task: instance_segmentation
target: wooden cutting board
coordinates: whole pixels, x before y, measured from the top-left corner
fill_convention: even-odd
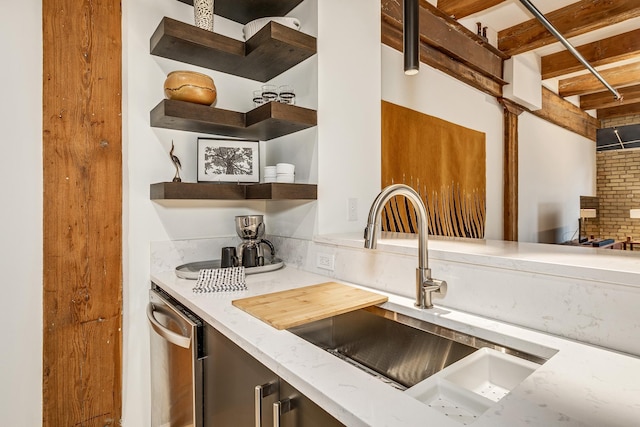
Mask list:
[[[328,282],[319,284],[231,301],[232,304],[259,319],[280,330],[289,328],[373,305],[380,304],[389,299],[385,296],[350,286],[334,282]]]

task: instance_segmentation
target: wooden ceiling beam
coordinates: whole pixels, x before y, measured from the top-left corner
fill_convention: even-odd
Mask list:
[[[599,110],[604,108],[608,108],[631,104],[640,103],[640,84],[619,89],[617,90],[623,97],[623,101],[615,100],[611,92],[605,91],[595,93],[581,96],[580,99],[580,107],[584,110],[590,110],[594,109]]]
[[[437,4],[437,8],[457,20],[497,5],[504,2],[506,0],[438,0]]]
[[[561,98],[549,89],[542,87],[542,108],[538,110],[527,110],[532,114],[591,140],[595,141],[598,125],[598,120],[585,112],[573,104]]]
[[[446,49],[438,48],[427,42],[425,35],[421,33],[420,54],[420,61],[449,75],[481,91],[497,98],[502,97],[502,83],[486,76],[464,62],[446,53]],[[534,111],[525,110],[549,122],[592,140],[595,140],[598,123],[597,119],[586,113],[576,106],[543,87],[542,109]],[[397,0],[382,0],[382,29],[381,33],[382,43],[402,52],[402,11]],[[455,23],[452,19],[448,17],[438,10],[437,14]],[[451,26],[451,34],[459,30]],[[467,29],[463,29],[466,33],[470,33]],[[423,6],[424,0],[419,5]]]
[[[629,116],[640,115],[640,103],[635,103],[633,104],[621,105],[621,106],[599,109],[597,112],[597,116],[599,120],[602,120]]]
[[[560,80],[558,84],[558,94],[562,97],[577,95],[583,95],[601,91],[604,87],[602,83],[591,73]],[[640,84],[640,62],[636,62],[600,71],[600,75],[612,86],[615,88],[633,85]]]
[[[640,56],[640,29],[621,34],[576,47],[576,49],[592,66],[596,67],[634,58]],[[564,51],[541,57],[541,71],[543,80],[568,74],[586,69],[570,52],[563,50]]]
[[[502,63],[505,56],[491,45],[485,42],[475,34],[424,0],[421,0],[419,10],[420,43],[431,47],[458,61],[501,84],[506,84],[502,78]],[[381,0],[382,19],[391,25],[401,29],[403,17],[402,3],[397,0]]]
[[[446,74],[483,92],[495,97],[502,97],[502,84],[495,81],[478,72],[474,69],[461,62],[424,43],[420,43],[420,61]],[[397,25],[396,21],[383,14],[382,17],[382,31],[381,38],[382,43],[402,53],[403,45],[403,40],[402,27]]]
[[[565,38],[573,37],[627,20],[636,17],[640,16],[640,2],[636,0],[582,0],[544,15]],[[509,56],[529,51],[558,41],[536,18],[530,20],[498,32],[498,48]]]

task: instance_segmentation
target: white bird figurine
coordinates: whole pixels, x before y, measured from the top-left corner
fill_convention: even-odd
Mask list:
[[[181,167],[181,163],[179,159],[176,155],[173,154],[174,148],[174,144],[172,140],[172,145],[171,149],[169,153],[171,160],[176,168],[176,172],[174,178],[173,177],[173,182],[181,182],[180,173],[179,175],[179,170]]]

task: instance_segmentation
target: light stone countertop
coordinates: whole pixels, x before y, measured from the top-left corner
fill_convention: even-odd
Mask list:
[[[222,293],[196,294],[192,291],[195,281],[180,279],[171,271],[152,275],[152,280],[274,372],[302,392],[347,426],[426,426],[458,427],[462,425],[437,411],[344,362],[287,331],[279,331],[231,305],[231,300],[335,280],[331,278],[286,266],[277,271],[247,276],[248,291]],[[542,355],[552,349],[558,352],[505,397],[481,415],[472,425],[480,427],[559,426],[630,427],[640,425],[640,359],[611,351],[441,307],[423,311],[413,308],[413,299],[387,294],[391,298],[383,307],[532,353]],[[384,294],[379,289],[369,289]]]
[[[506,269],[554,275],[565,277],[612,283],[640,288],[640,252],[565,245],[516,242],[497,240],[473,239],[437,237],[429,236],[428,247],[430,260],[454,261]],[[414,255],[419,242],[414,234],[389,233],[383,232],[378,240],[378,248],[387,253]],[[317,243],[362,249],[364,240],[360,233],[339,234],[315,236],[313,240]]]

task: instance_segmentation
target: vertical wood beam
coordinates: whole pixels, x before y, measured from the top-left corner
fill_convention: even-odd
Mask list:
[[[121,95],[122,85],[121,0],[51,0],[42,2],[43,28],[43,220],[43,426],[114,426],[120,424],[122,391],[122,148]]]
[[[499,102],[503,105],[504,129],[504,166],[503,224],[503,239],[509,241],[518,241],[518,117],[524,110],[520,106],[505,98],[498,98]]]

